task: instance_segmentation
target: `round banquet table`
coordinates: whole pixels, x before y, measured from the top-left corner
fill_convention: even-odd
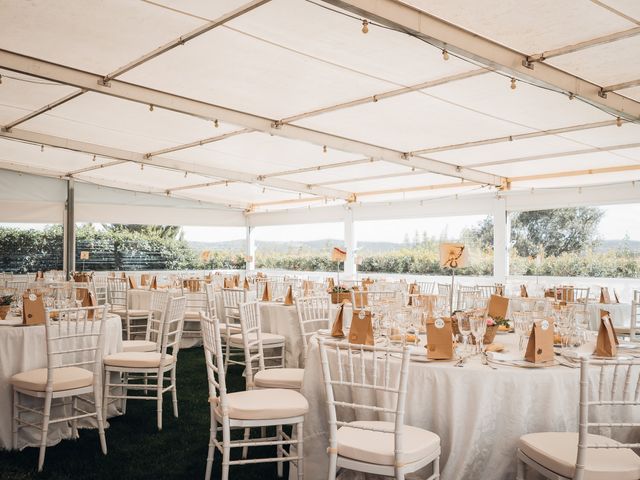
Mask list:
[[[47,367],[45,325],[23,326],[15,326],[20,320],[8,316],[6,320],[0,320],[0,449],[12,449],[12,408],[13,398],[12,387],[9,383],[10,377],[17,373],[33,369]],[[105,330],[104,355],[108,355],[122,350],[122,330],[120,316],[113,314],[108,314]],[[59,443],[62,439],[71,437],[71,428],[62,422],[49,425],[48,440],[49,446]],[[38,447],[40,442],[40,432],[32,428],[25,428],[20,431],[20,448],[28,446]],[[91,419],[80,420],[80,426],[95,426],[95,421]],[[116,415],[116,405],[112,404],[108,411],[108,416]],[[55,408],[51,414],[56,415]]]
[[[303,342],[299,324],[297,310],[295,305],[288,306],[280,302],[260,302],[261,330],[265,332],[281,335],[285,337],[285,367],[292,368],[304,368],[305,364]],[[346,329],[350,325],[351,313],[351,304],[345,304],[344,315],[344,325]],[[333,323],[334,318],[337,312],[338,305],[331,304],[330,309],[331,314],[330,316],[329,329]]]
[[[454,367],[454,361],[411,361],[409,373],[405,420],[405,424],[424,428],[438,434],[441,440],[441,478],[448,480],[499,480],[516,478],[516,446],[520,436],[527,433],[550,431],[578,431],[579,369],[560,365],[541,368],[526,368],[499,366],[494,370],[480,362],[477,358],[470,358],[463,368]],[[301,392],[310,403],[309,414],[305,417],[304,432],[305,478],[314,479],[326,478],[328,463],[328,421],[317,337],[311,343]],[[495,341],[506,345],[506,351],[517,351],[515,334],[499,334]],[[378,395],[375,401],[380,406],[392,407],[388,396]],[[341,478],[364,478],[362,474],[345,471]],[[400,359],[392,367],[391,376],[399,371]],[[292,465],[290,479],[297,478],[295,469]],[[593,379],[597,373],[594,368],[591,372]],[[372,366],[369,358],[367,368]],[[372,418],[359,417],[352,420]],[[612,421],[623,421],[620,417]],[[528,478],[538,478],[531,474]]]

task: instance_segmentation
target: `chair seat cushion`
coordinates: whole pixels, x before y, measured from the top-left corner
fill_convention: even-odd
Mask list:
[[[571,432],[544,432],[528,434],[521,437],[518,444],[519,448],[525,455],[546,468],[562,476],[570,478],[574,477],[578,440],[578,434]],[[584,480],[637,480],[640,476],[640,457],[630,449],[587,449]],[[588,445],[599,444],[615,445],[619,443],[607,437],[593,434],[588,435]]]
[[[156,349],[158,343],[150,341],[144,340],[125,340],[122,342],[123,346],[123,352],[154,352]]]
[[[337,431],[337,441],[338,455],[360,461],[380,465],[394,465],[395,461],[394,452],[394,423],[379,421],[355,421],[348,424],[379,428],[389,431],[388,433],[343,426]],[[403,432],[404,451],[401,461],[406,464],[414,462],[438,452],[440,448],[440,439],[438,435],[432,432],[416,427],[405,425]]]
[[[200,310],[187,310],[186,312],[185,310],[184,318],[186,319],[193,320],[200,320]],[[206,314],[206,311],[203,309],[202,311]]]
[[[294,368],[275,368],[258,371],[254,377],[254,383],[256,387],[263,388],[276,388],[295,389],[299,390],[301,388],[304,374],[304,369]]]
[[[112,313],[118,314],[120,316],[128,314],[129,318],[135,317],[144,318],[148,317],[150,313],[148,310],[138,309],[129,309],[127,310],[121,307],[112,309]]]
[[[241,332],[241,328],[239,324],[221,323],[220,324],[220,332],[223,333],[225,332],[225,329],[228,329],[230,334],[240,334]]]
[[[306,414],[310,408],[306,398],[296,391],[287,389],[277,389],[272,389],[243,391],[227,394],[228,406],[228,413],[230,418],[240,420],[261,420],[285,418],[293,417]],[[210,401],[218,404],[215,410],[219,417],[223,416],[222,410],[217,398],[211,396]]]
[[[53,370],[53,391],[59,391],[68,390],[90,386],[93,381],[93,374],[88,370],[77,367],[64,367],[62,368],[57,368]],[[13,385],[18,388],[34,391],[42,392],[46,390],[47,376],[47,368],[41,368],[19,373],[12,376],[9,381]]]
[[[263,345],[267,345],[283,343],[285,342],[285,338],[281,335],[263,332],[261,333],[261,337]],[[230,335],[229,340],[230,343],[242,346],[243,344],[242,333]],[[255,340],[256,339],[256,335],[252,334],[250,339]]]
[[[103,361],[106,366],[126,367],[137,368],[151,368],[160,367],[161,353],[157,352],[146,352],[135,351],[131,352],[119,352],[104,357]],[[173,364],[174,359],[173,355],[166,355],[164,363],[165,366]]]

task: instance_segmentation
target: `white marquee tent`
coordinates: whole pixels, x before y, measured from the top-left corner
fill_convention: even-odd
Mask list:
[[[67,211],[67,222],[84,221],[248,226],[248,252],[252,253],[251,227],[276,224],[344,221],[349,257],[345,269],[354,271],[354,220],[485,213],[495,215],[495,277],[508,275],[508,211],[573,205],[636,202],[640,199],[640,29],[640,3],[635,0],[510,1],[420,0],[187,0],[91,0],[1,0],[0,9],[0,222],[59,222]]]

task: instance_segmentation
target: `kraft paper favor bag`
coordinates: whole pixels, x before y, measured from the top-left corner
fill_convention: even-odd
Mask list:
[[[331,334],[332,337],[337,337],[342,338],[345,336],[343,330],[344,303],[341,303],[339,307],[335,318],[333,324]]]
[[[158,288],[157,281],[157,277],[154,275],[151,282],[150,289],[155,290],[159,289]]]
[[[615,357],[617,354],[618,339],[608,311],[602,310],[600,312],[601,320],[594,355],[602,357]]]
[[[79,272],[74,272],[73,274],[73,278],[74,282],[79,283],[86,283],[90,282],[93,276],[93,274],[91,273]]]
[[[496,284],[496,294],[500,296],[504,296],[504,285],[502,284]]]
[[[45,324],[45,309],[43,299],[41,293],[35,293],[28,289],[23,295],[23,324],[29,325]]]
[[[450,317],[443,318],[429,318],[427,321],[427,343],[426,347],[427,351],[427,358],[432,359],[451,359],[453,356],[453,347],[452,324]]]
[[[36,281],[39,280],[44,280],[44,273],[41,271],[37,271],[35,279]]]
[[[243,288],[245,290],[249,290],[250,288],[250,286],[247,278],[244,279]]]
[[[81,301],[81,307],[92,307],[96,306],[95,297],[90,293],[88,288],[76,288],[76,300]],[[94,311],[89,311],[87,317],[89,318],[93,318]]]
[[[136,289],[137,287],[137,285],[135,279],[131,276],[129,276],[128,279],[129,288],[132,289]]]
[[[506,319],[509,305],[509,298],[493,294],[490,298],[488,304],[487,313],[489,317],[494,318],[499,318]]]
[[[520,286],[520,296],[524,298],[528,298],[528,293],[526,285],[525,286],[524,284]]]
[[[333,278],[331,277],[329,277],[327,282],[329,291],[333,290],[335,287],[335,283]]]
[[[126,279],[127,278],[126,274],[127,273],[123,271],[122,273],[121,271],[121,277],[122,279]]]
[[[613,289],[614,296],[615,302],[616,303],[620,303],[618,295],[616,289]]]
[[[303,283],[303,295],[306,296],[304,297],[309,296],[313,289],[312,282],[307,280],[304,280]]]
[[[240,279],[240,275],[237,274],[233,276],[233,280],[234,288],[235,288],[239,287]]]
[[[209,273],[205,275],[205,281],[207,284],[211,284],[213,279],[211,273]]]
[[[263,294],[261,300],[261,301],[266,302],[271,301],[271,295],[270,286],[269,282],[264,282],[264,287]]]
[[[293,305],[293,300],[292,287],[290,284],[289,286],[286,293],[286,294],[284,298],[284,305],[289,306]]]
[[[140,279],[140,285],[143,286],[149,286],[150,282],[150,275],[148,274],[141,274]]]
[[[607,304],[612,303],[610,293],[608,287],[601,287],[599,303],[603,304]]]
[[[413,299],[412,295],[415,295],[420,293],[420,289],[418,285],[415,283],[413,283],[409,285],[408,295],[409,294],[408,306],[412,306],[413,304]]]
[[[533,363],[539,363],[552,361],[554,359],[553,342],[554,335],[552,321],[544,320],[534,322],[533,328],[529,338],[524,359]]]
[[[373,337],[373,331],[371,313],[370,311],[365,311],[362,310],[358,311],[353,311],[351,324],[349,334],[349,343],[372,345],[374,344]]]

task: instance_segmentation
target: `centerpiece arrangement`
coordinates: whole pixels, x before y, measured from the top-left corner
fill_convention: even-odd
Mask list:
[[[332,303],[335,304],[343,303],[345,301],[351,302],[351,289],[344,286],[338,285],[330,289],[331,299]]]
[[[4,320],[6,317],[15,298],[13,294],[7,295],[0,295],[0,320]]]

